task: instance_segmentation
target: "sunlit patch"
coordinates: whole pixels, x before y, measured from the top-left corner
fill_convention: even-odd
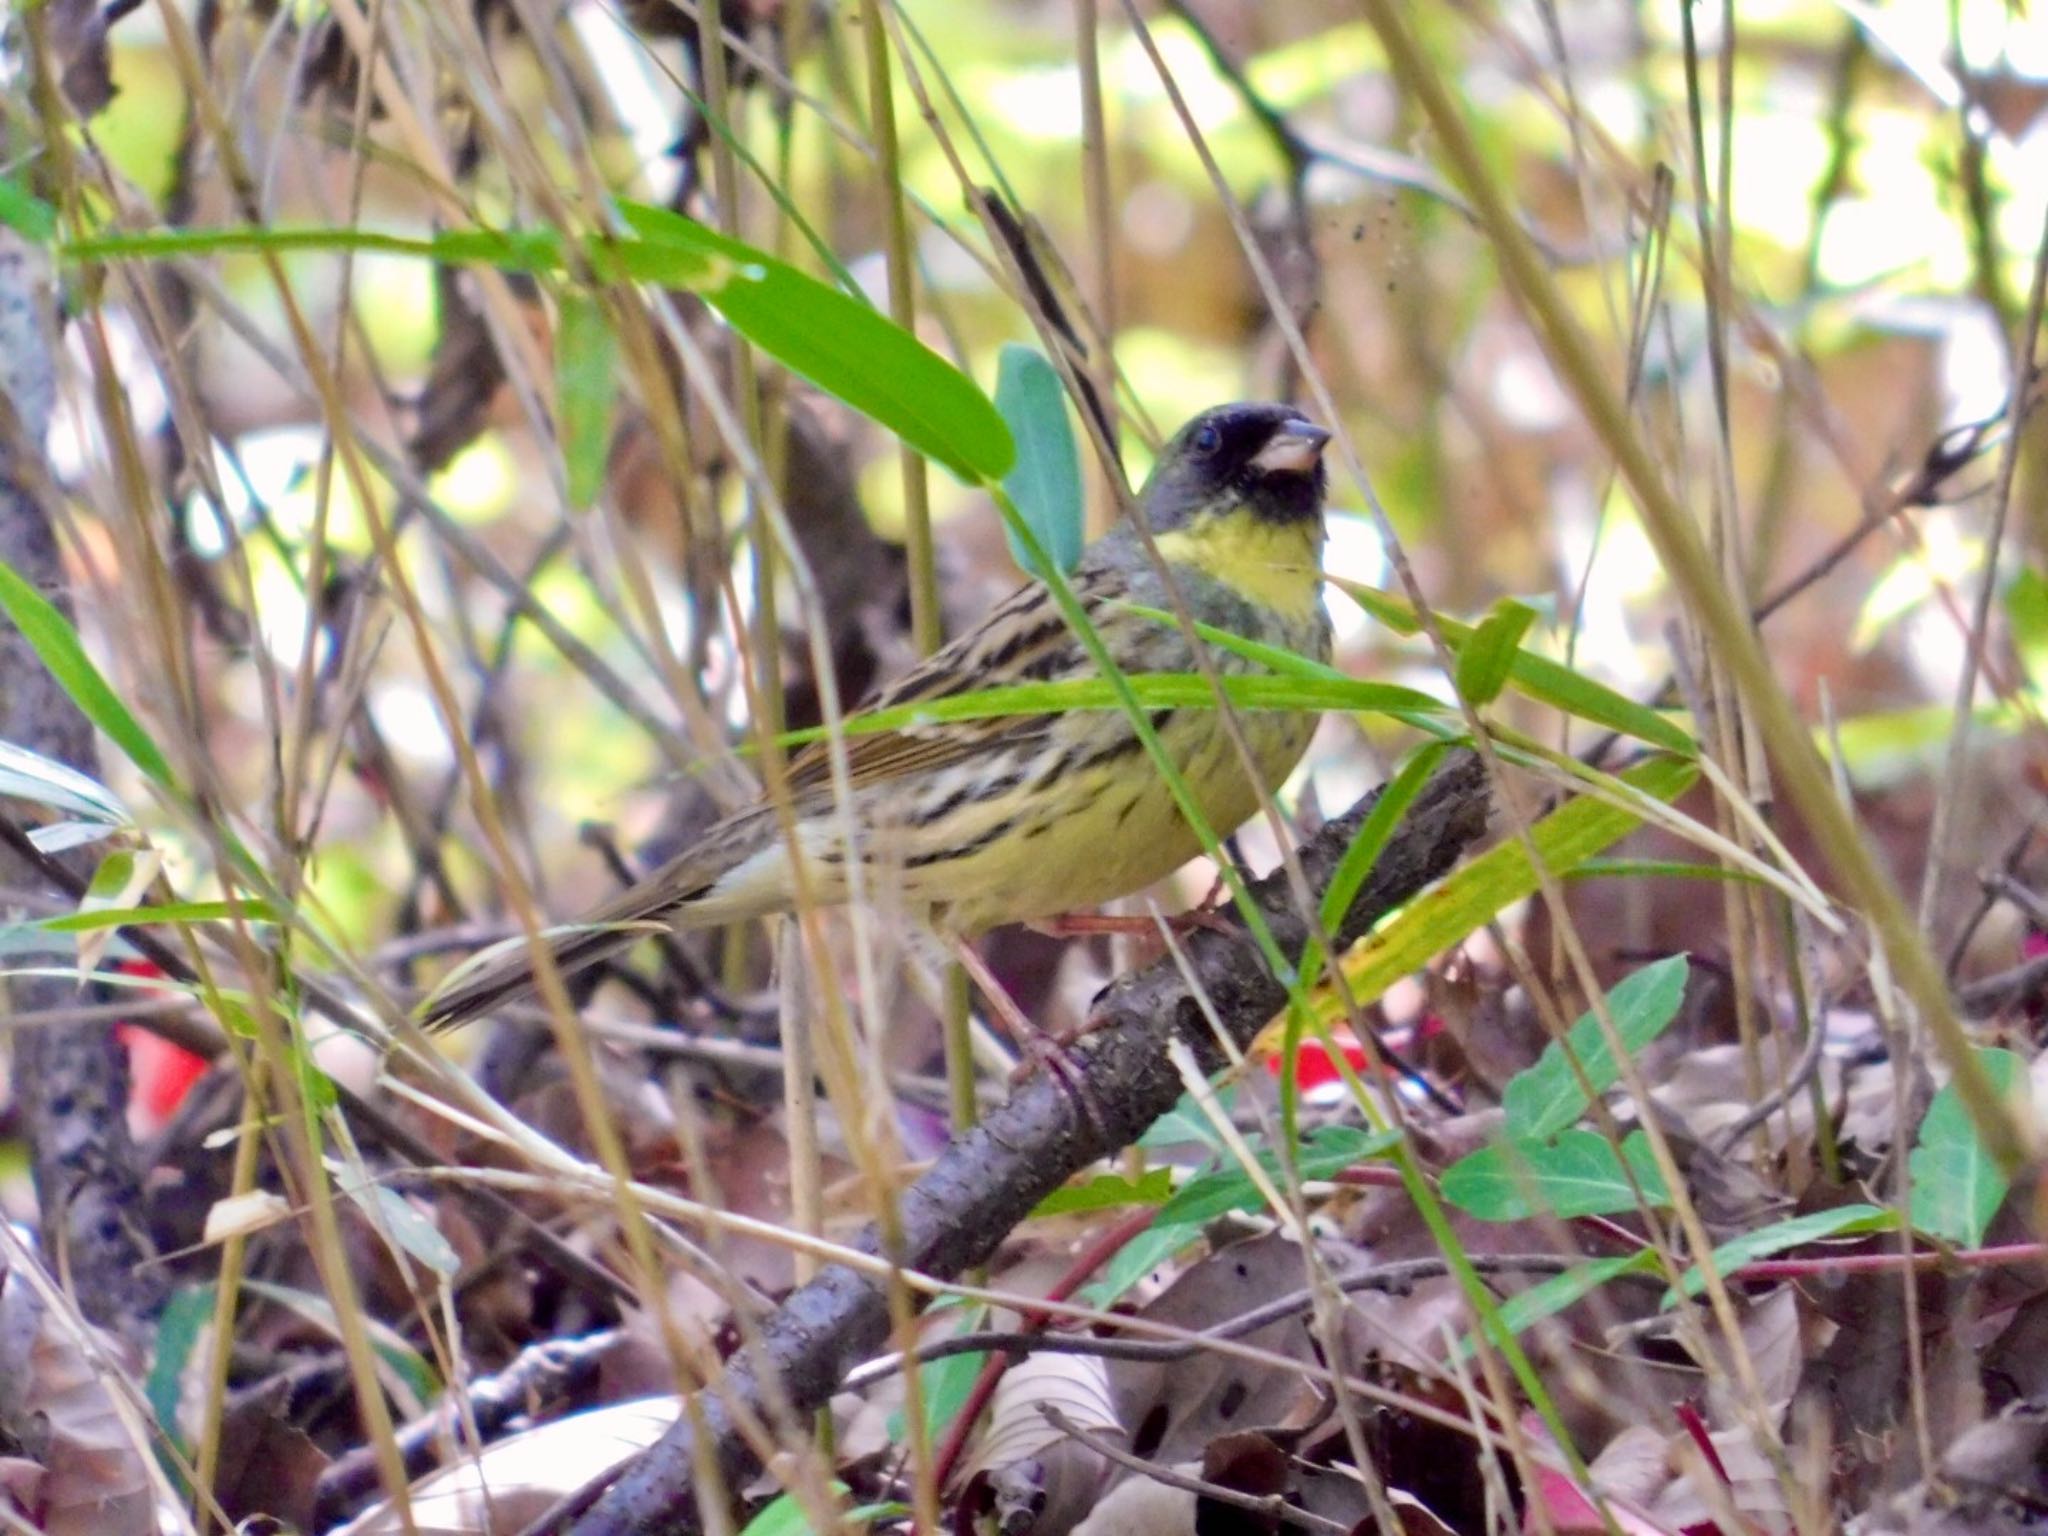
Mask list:
[[[2014,4],[2009,0],[1958,0],[1952,24],[1949,4],[1925,8],[1932,13],[1933,27],[1928,26],[1929,16],[1915,18],[1922,33],[1927,35],[1924,45],[1946,57],[1958,42],[1962,61],[1972,72],[2003,71],[2014,64],[2013,45],[2031,40],[2037,75],[2043,71],[2042,54],[2048,50],[2048,34],[2037,8]],[[1924,8],[1906,4],[1887,8],[1912,13]]]
[[[1204,343],[1155,327],[1133,327],[1118,334],[1117,359],[1153,420],[1168,429],[1210,407],[1242,395],[1243,356],[1233,349]],[[1140,457],[1134,440],[1126,460],[1135,481],[1150,467],[1149,457]]]
[[[168,417],[168,394],[128,315],[116,308],[98,311],[103,335],[134,434],[144,440],[161,430]],[[55,405],[45,447],[58,478],[70,484],[78,481],[93,462],[105,459],[105,439],[93,390],[81,382],[81,387],[61,393]],[[65,345],[75,378],[84,382],[94,376],[93,350],[77,325],[66,330]]]
[[[454,762],[454,754],[439,711],[431,695],[421,684],[408,680],[378,682],[367,692],[366,703],[379,729],[397,757],[408,766],[419,768],[445,768]]]
[[[1006,129],[1028,143],[1072,143],[1081,137],[1083,126],[1079,72],[1077,64],[1066,63],[1034,67],[962,70],[959,77],[965,95],[983,111],[994,115]]]
[[[1581,84],[1579,95],[1581,107],[1590,121],[1621,143],[1635,142],[1645,132],[1646,112],[1642,94],[1635,83],[1624,77],[1594,78]]]
[[[495,433],[484,433],[464,448],[430,482],[431,495],[460,523],[477,524],[491,522],[512,508],[518,486],[517,469],[502,439]]]
[[[617,637],[618,616],[613,605],[597,590],[581,570],[568,563],[557,560],[540,573],[530,585],[534,598],[557,623],[581,640],[600,647],[610,645]],[[536,653],[560,662],[551,644],[535,637]]]
[[[1864,194],[1840,198],[1830,206],[1821,230],[1818,270],[1823,282],[1845,288],[1872,282],[1894,273],[1920,269],[1925,280],[1937,286],[1955,286],[1969,277],[1970,257],[1962,230],[1944,207],[1945,190],[1926,161],[1927,131],[1924,115],[1900,111],[1872,111],[1860,119],[1859,183]]]
[[[198,492],[188,504],[193,545],[203,557],[217,558],[227,551],[229,530],[240,536],[264,518],[282,540],[293,545],[308,543],[320,524],[322,495],[326,498],[325,540],[330,547],[350,553],[367,553],[374,545],[353,478],[338,461],[324,480],[317,472],[326,437],[319,429],[304,424],[252,431],[230,447],[215,443],[215,467],[222,501],[218,516],[209,498]],[[371,472],[371,494],[382,495],[388,487]]]
[[[1754,108],[1737,113],[1732,127],[1734,175],[1732,189],[1739,227],[1751,234],[1767,237],[1786,249],[1801,249],[1809,239],[1813,213],[1813,191],[1826,172],[1832,150],[1819,115],[1819,101],[1787,101],[1777,110]]]
[[[1925,604],[1904,618],[1898,649],[1925,691],[1933,698],[1953,696],[1967,660],[1968,640],[1963,626],[1943,605]]]
[[[1362,515],[1333,511],[1326,519],[1327,537],[1324,559],[1324,571],[1344,579],[1376,587],[1384,584],[1388,568],[1386,553],[1375,525]],[[1326,591],[1325,605],[1330,613],[1336,642],[1339,647],[1362,641],[1377,629],[1358,604],[1348,599],[1330,600]]]
[[[1504,424],[1526,433],[1553,432],[1567,423],[1571,416],[1571,405],[1547,360],[1532,342],[1510,346],[1497,361],[1492,371],[1491,394]]]
[[[318,457],[325,436],[310,426],[294,425],[250,431],[229,447],[216,442],[214,470],[220,493],[218,509],[211,497],[195,491],[188,501],[187,516],[191,546],[202,558],[215,559],[227,553],[231,534],[240,535],[253,525],[257,508],[279,509],[306,480]]]
[[[1993,213],[1997,230],[2007,250],[2014,291],[2023,292],[2030,278],[2034,252],[2048,205],[2048,150],[2048,122],[2037,116],[2023,137],[2016,141],[1995,137],[1988,146],[1989,171],[1994,186],[2006,189]]]
[[[1243,112],[1238,92],[1216,72],[1205,48],[1188,27],[1174,17],[1156,17],[1149,26],[1152,40],[1191,116],[1205,134],[1235,122]],[[1133,33],[1121,37],[1104,59],[1105,74],[1124,98],[1134,103],[1166,103],[1167,91],[1142,41]]]
[[[2007,338],[1994,317],[1979,304],[1945,305],[1939,333],[1941,376],[1948,399],[1947,422],[1957,424],[1988,420],[2003,410],[2010,390],[2010,360]]]
[[[1368,24],[1361,21],[1320,28],[1294,42],[1274,47],[1246,62],[1246,72],[1254,88],[1268,102],[1284,110],[1322,98],[1366,72],[1383,70],[1386,55]]]
[[[2048,78],[2048,15],[2037,6],[2024,16],[2015,15],[2001,0],[1993,0],[1988,5],[1965,7],[1973,18],[1978,10],[1995,13],[2001,26],[2005,64],[2014,74],[2036,80]]]
[[[1626,489],[1617,483],[1608,495],[1600,547],[1593,580],[1611,584],[1613,602],[1648,600],[1663,590],[1667,579],[1653,544]]]
[[[685,99],[673,76],[665,74],[653,61],[650,40],[637,35],[627,27],[624,17],[612,5],[571,5],[566,14],[603,85],[603,96],[628,134],[631,149],[645,184],[641,194],[656,203],[667,204],[682,174],[682,164],[669,152],[676,138],[676,123]]]
[[[256,610],[256,630],[263,644],[280,667],[295,671],[300,667],[306,646],[309,608],[301,583],[266,542],[252,541],[248,549]],[[314,668],[324,665],[331,653],[332,639],[323,628],[312,635]]]
[[[423,374],[431,360],[440,328],[432,265],[419,260],[393,254],[365,251],[354,255],[352,285],[355,309],[380,361],[391,371],[408,375]]]
[[[1918,610],[1939,589],[1965,590],[1973,581],[1983,556],[1983,540],[1963,532],[1949,511],[1933,508],[1922,517],[1920,548],[1900,556],[1870,589],[1861,606],[1850,640],[1851,651],[1861,653],[1877,643],[1893,626]],[[1914,625],[1912,643],[1903,649],[1917,672],[1931,684],[1954,676],[1961,638],[1954,618],[1943,612],[1935,612],[1933,626]]]

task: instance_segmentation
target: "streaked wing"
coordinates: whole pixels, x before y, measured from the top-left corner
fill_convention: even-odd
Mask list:
[[[857,714],[895,708],[1021,683],[1057,680],[1068,675],[1093,675],[1093,669],[1047,589],[1036,583],[1005,598],[981,625],[954,640],[863,703]],[[929,772],[972,758],[995,745],[1013,743],[1044,735],[1055,717],[1034,715],[947,722],[844,738],[852,787]],[[829,787],[831,771],[827,742],[818,741],[804,748],[789,765],[788,781],[792,790]],[[1082,571],[1071,579],[1077,597],[1093,617],[1108,588],[1100,575]]]

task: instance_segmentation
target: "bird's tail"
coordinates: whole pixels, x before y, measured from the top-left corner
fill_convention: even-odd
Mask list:
[[[419,1016],[420,1027],[431,1032],[457,1028],[533,992],[537,985],[533,953],[524,935],[480,953],[449,977],[448,983],[429,996]],[[650,931],[644,923],[624,932],[616,928],[596,929],[581,925],[544,930],[540,936],[564,979],[627,949]]]
[[[777,833],[770,813],[756,810],[731,817],[647,877],[573,924],[544,930],[541,936],[558,971],[566,978],[628,950],[643,939],[671,927],[705,927],[757,917],[782,905],[781,888],[774,879],[750,882],[730,892],[720,881]],[[531,945],[524,936],[476,955],[452,974],[419,1010],[420,1027],[432,1031],[456,1027],[530,993],[536,986]]]
[[[628,950],[646,937],[668,930],[677,903],[673,893],[636,887],[574,924],[543,930],[540,936],[556,968],[565,979]],[[458,1027],[532,992],[537,986],[532,947],[524,935],[478,953],[454,972],[424,1003],[419,1015],[420,1026],[430,1032]]]

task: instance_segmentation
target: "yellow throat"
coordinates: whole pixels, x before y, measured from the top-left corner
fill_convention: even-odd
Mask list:
[[[1170,563],[1192,567],[1253,603],[1292,623],[1313,621],[1321,600],[1321,575],[1315,554],[1320,528],[1316,522],[1278,524],[1266,521],[1241,506],[1224,512],[1201,514],[1185,526],[1157,536],[1158,553]]]

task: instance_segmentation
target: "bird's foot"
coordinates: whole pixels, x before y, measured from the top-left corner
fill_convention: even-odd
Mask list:
[[[1106,1140],[1109,1134],[1107,1122],[1079,1064],[1067,1048],[1071,1042],[1029,1020],[968,940],[955,940],[953,947],[962,966],[1018,1050],[1019,1059],[1009,1076],[1013,1086],[1044,1070],[1067,1092],[1081,1118]]]
[[[1151,915],[1113,915],[1097,913],[1059,914],[1025,924],[1033,931],[1049,937],[1061,939],[1102,936],[1156,937],[1162,924],[1177,937],[1199,930],[1227,933],[1234,930],[1222,908],[1208,897],[1202,904],[1183,913],[1163,918]]]

